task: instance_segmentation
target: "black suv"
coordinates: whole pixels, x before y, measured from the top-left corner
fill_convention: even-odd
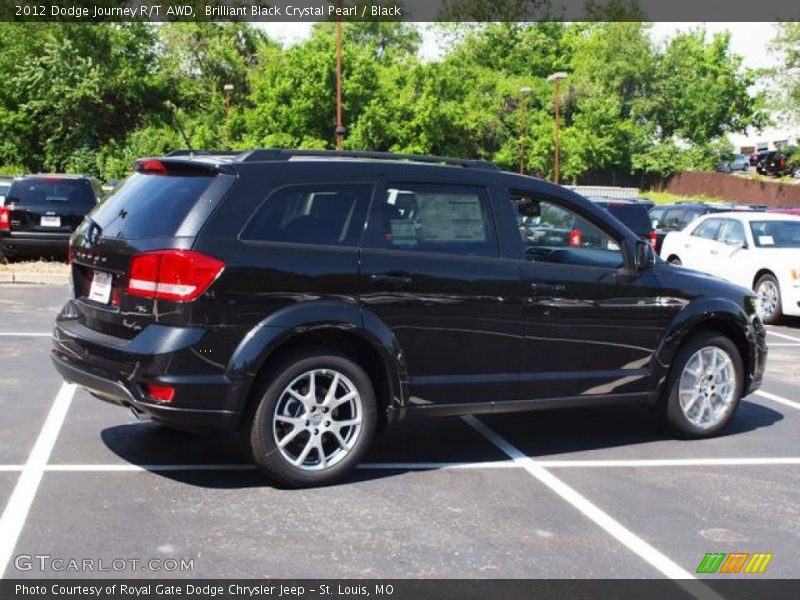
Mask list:
[[[30,175],[16,178],[11,185],[0,208],[0,254],[12,257],[27,255],[45,255],[66,256],[70,236],[86,215],[95,207],[102,195],[99,181],[87,176],[54,174],[50,175]]]
[[[273,481],[290,486],[320,485],[339,478],[363,458],[380,426],[411,416],[492,413],[627,402],[655,404],[677,435],[696,438],[716,434],[731,418],[742,396],[759,387],[766,360],[765,334],[750,291],[663,262],[619,220],[575,193],[537,179],[498,171],[490,162],[369,153],[256,150],[237,155],[174,155],[138,161],[133,175],[85,219],[72,239],[74,298],[65,304],[55,324],[52,359],[60,374],[100,397],[177,428],[243,431],[254,460]],[[578,218],[584,223],[580,242],[564,234]]]

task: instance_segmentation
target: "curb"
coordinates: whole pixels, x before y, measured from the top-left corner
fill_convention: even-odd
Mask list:
[[[38,273],[24,272],[18,273],[13,272],[9,273],[0,273],[0,284],[4,283],[9,284],[33,284],[56,285],[67,285],[69,282],[69,275],[66,273],[61,274],[51,273]]]

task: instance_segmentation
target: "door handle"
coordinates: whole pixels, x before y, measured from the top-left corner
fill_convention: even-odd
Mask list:
[[[531,290],[538,293],[549,293],[562,292],[566,290],[566,286],[561,284],[537,283],[531,283],[530,286]]]
[[[376,284],[382,284],[394,287],[401,287],[410,285],[413,281],[412,277],[409,273],[400,271],[392,271],[383,273],[371,274],[369,277],[370,281]]]

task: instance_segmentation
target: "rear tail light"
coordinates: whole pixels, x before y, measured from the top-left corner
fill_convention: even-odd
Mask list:
[[[573,228],[569,236],[569,246],[576,247],[581,246],[582,242],[582,234],[581,230],[577,228]]]
[[[649,238],[649,242],[653,248],[654,249],[656,249],[657,243],[657,235],[655,230],[650,230],[648,238]]]
[[[182,302],[194,300],[205,292],[221,273],[225,266],[222,261],[199,252],[184,250],[162,250],[135,255],[131,261],[127,292],[132,295]]]
[[[175,390],[172,386],[148,383],[144,386],[147,395],[154,400],[165,403],[170,402],[174,399],[175,394]]]
[[[0,209],[0,231],[10,231],[10,208],[7,206],[2,206]]]

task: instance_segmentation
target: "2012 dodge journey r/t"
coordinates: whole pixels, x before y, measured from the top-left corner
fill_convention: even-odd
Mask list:
[[[52,359],[61,375],[97,396],[174,427],[199,430],[239,429],[245,434],[254,462],[275,482],[289,486],[320,485],[339,478],[361,460],[379,428],[407,416],[501,412],[631,402],[654,404],[676,435],[689,438],[712,436],[728,423],[743,396],[760,386],[766,358],[765,332],[751,291],[661,261],[644,242],[606,211],[570,191],[533,178],[501,172],[489,162],[370,153],[254,150],[240,154],[176,152],[164,158],[138,160],[135,173],[85,219],[71,240],[74,298],[63,307],[55,326]]]

